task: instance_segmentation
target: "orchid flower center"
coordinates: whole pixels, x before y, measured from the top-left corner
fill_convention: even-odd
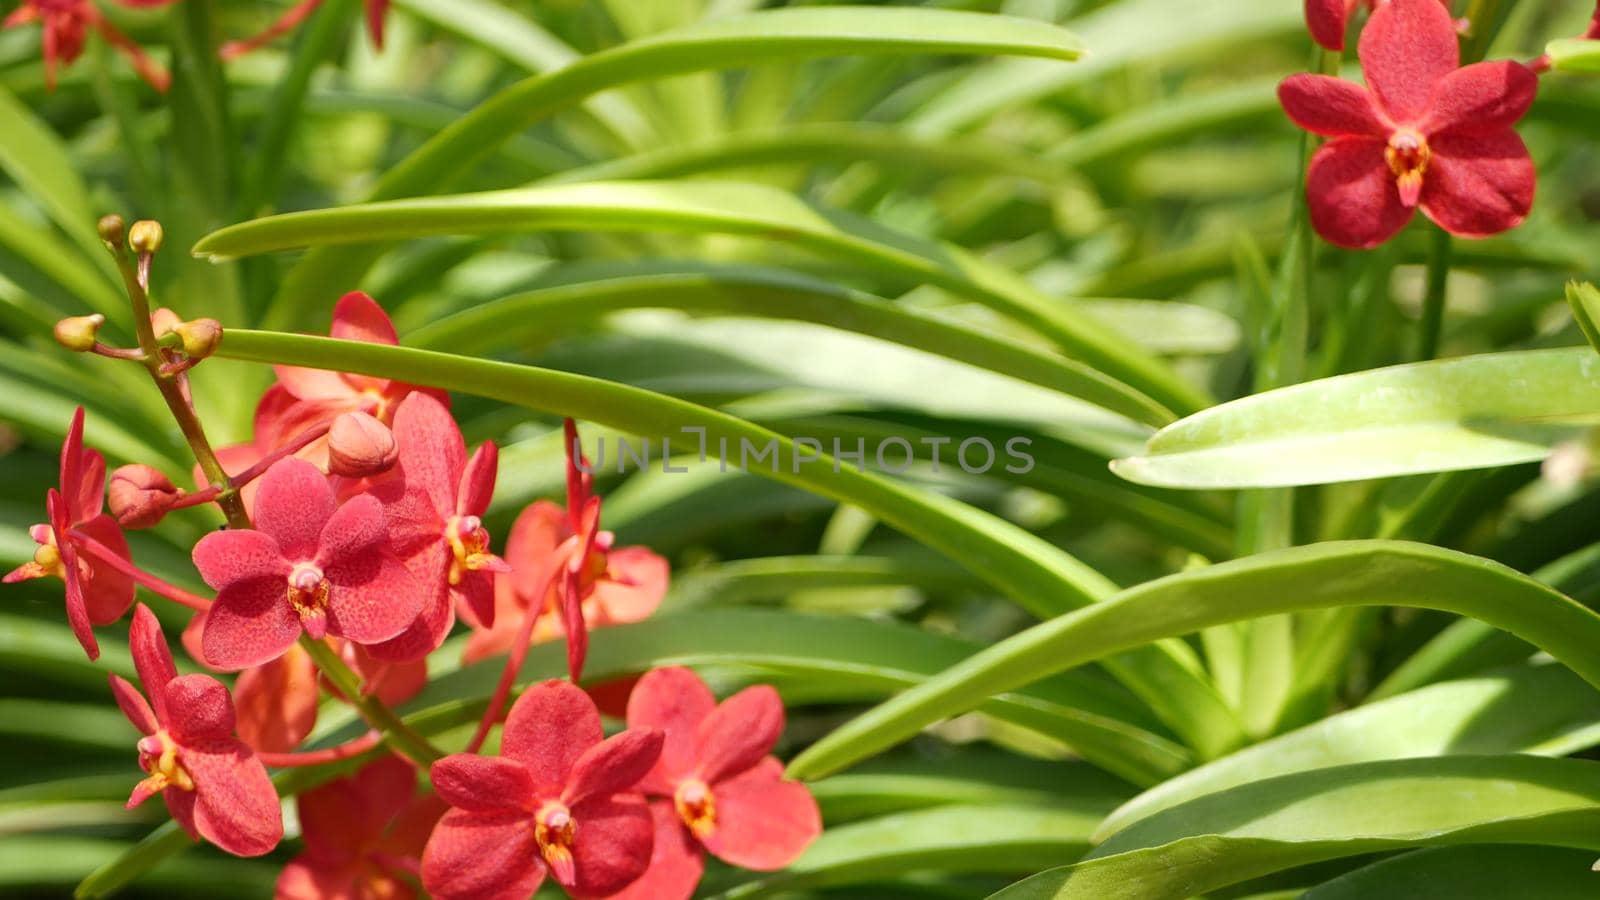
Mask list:
[[[149,774],[140,783],[135,792],[136,796],[148,796],[159,792],[170,786],[175,786],[182,790],[191,791],[195,788],[194,782],[177,757],[177,746],[165,730],[140,739],[137,745],[140,755],[140,767]]]
[[[1432,154],[1425,137],[1414,130],[1404,129],[1394,133],[1390,138],[1385,153],[1386,162],[1396,178],[1401,200],[1406,207],[1415,207],[1419,202],[1424,176],[1428,170]]]
[[[535,838],[543,859],[552,871],[559,883],[570,885],[575,881],[575,867],[572,849],[577,827],[569,809],[560,802],[552,801],[544,805],[538,812],[535,819]]]
[[[33,561],[41,571],[41,575],[49,575],[57,577],[64,577],[64,567],[59,549],[55,541],[53,533],[46,529],[46,540],[39,540],[38,534],[34,535],[35,540],[40,542],[33,556]]]
[[[680,818],[696,837],[703,840],[714,831],[716,824],[716,817],[714,795],[706,783],[698,779],[691,779],[680,784],[675,794],[675,807]]]
[[[492,568],[498,560],[489,550],[490,537],[477,516],[468,515],[452,517],[445,526],[445,536],[453,552],[453,558],[448,575],[450,585],[457,586],[466,572]]]
[[[307,634],[314,639],[320,640],[325,636],[327,628],[327,610],[330,587],[321,569],[312,563],[298,563],[292,569],[288,577],[287,590],[287,600],[299,617]]]

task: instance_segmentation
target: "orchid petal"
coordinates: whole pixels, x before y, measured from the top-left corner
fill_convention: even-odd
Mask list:
[[[434,829],[423,853],[421,867],[423,884],[436,900],[525,900],[536,892],[546,873],[527,813],[508,811],[482,813],[454,810],[445,814]]]
[[[141,602],[135,609],[130,628],[129,648],[143,691],[153,706],[158,720],[163,723],[171,722],[166,702],[166,687],[177,675],[174,661],[160,625],[152,611]]]
[[[1287,78],[1278,87],[1278,98],[1289,118],[1302,128],[1319,135],[1334,137],[1343,136],[1386,136],[1392,129],[1376,106],[1371,92],[1352,82],[1328,76],[1302,73]]]
[[[516,760],[499,757],[489,757],[463,753],[445,757],[431,764],[430,778],[438,795],[454,808],[479,812],[489,812],[505,810],[520,810],[527,813],[535,799],[536,784],[527,767]]]
[[[502,732],[502,754],[525,764],[537,785],[542,789],[557,791],[566,784],[575,762],[589,749],[603,740],[602,722],[592,700],[579,688],[566,681],[549,680],[527,688],[513,705]]]
[[[1331,243],[1351,249],[1366,249],[1382,244],[1400,231],[1412,218],[1414,211],[1402,203],[1395,180],[1385,161],[1386,143],[1378,139],[1336,138],[1323,146],[1313,157],[1307,177],[1307,194],[1312,223],[1319,234]]]
[[[1461,237],[1474,238],[1490,236],[1510,229],[1524,221],[1533,204],[1536,184],[1535,168],[1525,144],[1514,132],[1506,130],[1495,134],[1483,136],[1442,135],[1431,142],[1433,158],[1424,182],[1421,203],[1424,213],[1448,232]]]
[[[572,848],[576,882],[569,886],[576,896],[599,897],[611,895],[637,880],[648,868],[653,848],[654,826],[646,801],[638,795],[621,795],[612,797],[594,797],[572,807],[572,815],[578,826]]]
[[[1448,10],[1436,0],[1390,0],[1375,11],[1362,31],[1358,51],[1368,86],[1376,96],[1380,105],[1397,124],[1405,125],[1417,122],[1425,116],[1436,86],[1460,65],[1460,49],[1455,24]]]
[[[670,801],[651,801],[649,807],[655,830],[650,862],[645,873],[629,886],[610,896],[607,900],[691,900],[703,874],[704,866],[704,853],[683,824]]]
[[[291,646],[281,657],[241,673],[235,683],[238,735],[257,751],[281,753],[297,748],[315,726],[320,698],[317,672],[308,653],[297,646]]]
[[[652,728],[660,731],[665,739],[658,763],[646,780],[643,789],[653,794],[671,794],[677,781],[692,774],[697,760],[699,727],[716,707],[715,697],[701,679],[689,669],[681,667],[665,667],[652,670],[640,678],[628,701],[626,718],[629,728]]]
[[[282,577],[266,577],[231,583],[221,589],[208,613],[202,637],[202,652],[208,663],[225,670],[238,670],[270,661],[285,652],[302,633],[301,620],[287,600],[287,585]]]
[[[131,683],[117,675],[109,674],[109,682],[116,702],[129,721],[144,735],[154,734],[161,727],[154,712],[144,697]]]
[[[212,588],[220,590],[235,583],[265,579],[285,580],[292,567],[285,558],[276,540],[262,531],[242,529],[209,532],[195,545],[192,555],[194,563],[202,578]]]
[[[793,863],[821,831],[821,818],[816,802],[804,784],[782,780],[782,765],[770,757],[738,777],[720,783],[715,787],[716,817],[715,827],[701,839],[707,850],[725,862],[742,868],[764,871],[780,869]]]
[[[179,746],[179,760],[195,783],[193,818],[194,829],[207,840],[229,853],[247,857],[264,855],[276,847],[284,834],[278,795],[260,760],[239,740],[227,739]]]
[[[261,484],[257,495],[254,519],[256,529],[274,538],[281,549],[284,558],[291,561],[309,561],[316,558],[321,534],[335,512],[335,497],[325,475],[312,464],[291,456],[274,463],[261,478]]]
[[[1512,61],[1495,61],[1470,65],[1450,73],[1440,84],[1430,104],[1425,130],[1434,135],[1486,136],[1508,129],[1522,119],[1532,105],[1538,90],[1538,76],[1526,66]]]
[[[620,793],[630,790],[653,768],[660,756],[663,740],[662,732],[648,728],[630,728],[591,748],[575,761],[562,800],[569,805],[576,805],[591,797]]]
[[[749,769],[769,753],[781,736],[785,720],[783,705],[775,689],[766,685],[756,685],[743,690],[724,701],[702,721],[697,733],[699,773],[703,780],[713,784]]]
[[[166,685],[165,694],[168,727],[174,738],[181,744],[193,744],[211,740],[229,740],[235,728],[235,713],[231,696],[224,685],[208,675],[192,674],[175,677]]]

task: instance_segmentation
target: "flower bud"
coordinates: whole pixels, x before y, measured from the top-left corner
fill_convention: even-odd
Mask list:
[[[108,501],[112,515],[123,528],[140,529],[155,526],[182,496],[182,492],[160,471],[144,464],[128,464],[113,471],[109,484]]]
[[[119,250],[123,247],[125,238],[125,223],[121,216],[112,214],[101,217],[97,224],[98,234],[107,245],[114,249]]]
[[[362,412],[349,412],[335,419],[328,433],[329,470],[331,474],[354,478],[368,477],[383,473],[393,466],[398,456],[398,448],[391,430],[369,414]]]
[[[184,354],[191,359],[197,360],[208,358],[221,343],[223,336],[223,328],[217,320],[209,318],[203,318],[177,324],[172,330],[180,339]]]
[[[129,230],[129,245],[137,254],[153,254],[160,250],[164,236],[162,226],[154,220],[141,220],[134,223]]]
[[[99,313],[87,316],[68,317],[61,320],[54,325],[54,337],[59,344],[69,350],[76,352],[87,352],[95,346],[98,329],[105,323],[105,317]]]

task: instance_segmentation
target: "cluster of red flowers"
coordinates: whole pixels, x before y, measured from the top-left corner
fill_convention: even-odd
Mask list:
[[[689,898],[699,881],[704,851],[736,866],[764,870],[788,866],[821,830],[817,806],[804,786],[786,781],[772,751],[784,727],[783,705],[770,687],[749,688],[718,705],[706,686],[686,668],[657,669],[629,685],[625,729],[606,740],[597,702],[579,686],[590,627],[636,621],[653,613],[667,589],[668,563],[645,547],[615,547],[583,463],[575,423],[566,422],[568,506],[536,501],[517,517],[504,558],[494,553],[484,522],[499,465],[496,446],[487,442],[470,454],[442,391],[364,375],[281,367],[256,410],[254,440],[216,453],[229,479],[185,492],[153,467],[130,464],[112,474],[107,515],[105,459],[83,445],[83,410],[74,415],[62,453],[60,485],[47,493],[48,523],[34,527],[35,557],[4,580],[58,576],[65,583],[68,620],[91,659],[99,653],[93,628],[117,622],[133,605],[136,585],[195,609],[183,643],[199,663],[217,673],[237,672],[232,691],[212,675],[179,675],[155,615],[141,603],[134,611],[130,642],[143,692],[113,674],[113,696],[143,736],[136,747],[145,776],[128,801],[129,808],[159,793],[188,834],[244,857],[270,852],[284,836],[278,797],[266,767],[319,764],[371,754],[363,769],[299,797],[304,851],[282,872],[279,897],[412,896],[418,882],[437,898],[527,897],[548,875],[576,897]],[[508,654],[501,685],[467,751],[435,760],[388,754],[381,728],[341,747],[295,752],[314,727],[321,694],[392,705],[414,697],[428,681],[427,660],[453,630],[458,616],[470,627],[466,662]],[[215,599],[188,594],[134,565],[122,529],[154,526],[170,509],[239,498],[251,525],[210,532],[193,548],[193,562]],[[571,680],[547,681],[523,691],[504,720],[498,757],[476,755],[500,717],[530,643],[561,637],[566,639]],[[391,320],[373,300],[356,292],[337,303],[331,331],[335,338],[397,344]],[[338,659],[359,679],[361,698],[344,697],[317,659]],[[432,793],[417,790],[418,767],[431,762]]]
[[[149,58],[137,44],[110,23],[92,0],[21,0],[20,6],[9,15],[0,26],[6,28],[36,23],[41,26],[42,56],[45,64],[47,84],[54,87],[58,66],[72,64],[82,53],[88,35],[92,30],[124,54],[142,78],[158,90],[165,91],[170,84],[170,76],[166,70]],[[291,31],[321,6],[324,0],[301,0],[264,31],[248,39],[225,43],[218,49],[223,59],[233,59],[260,47]],[[364,0],[368,31],[374,45],[381,50],[383,44],[384,22],[391,0]],[[115,0],[122,5],[135,8],[167,6],[179,0]]]

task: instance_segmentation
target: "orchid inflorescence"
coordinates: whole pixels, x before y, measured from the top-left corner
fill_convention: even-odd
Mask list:
[[[59,484],[46,492],[47,521],[31,530],[38,551],[4,580],[61,578],[72,630],[92,660],[100,653],[94,629],[114,625],[133,609],[129,642],[140,686],[110,675],[113,698],[140,733],[136,758],[145,775],[131,790],[129,809],[159,794],[185,832],[240,857],[267,854],[284,839],[284,822],[269,768],[359,765],[359,769],[298,796],[303,851],[281,872],[278,897],[416,896],[419,886],[438,898],[527,897],[548,877],[575,897],[690,898],[699,882],[704,852],[755,871],[779,869],[793,862],[822,829],[815,800],[770,754],[785,725],[783,705],[771,687],[750,687],[720,704],[689,669],[667,668],[598,687],[625,727],[607,739],[597,701],[580,686],[591,629],[649,617],[667,592],[668,563],[644,547],[619,547],[605,530],[575,422],[565,421],[567,503],[535,502],[518,516],[502,557],[485,523],[498,469],[497,447],[486,442],[470,454],[443,390],[363,375],[281,366],[257,405],[252,442],[212,450],[194,410],[188,374],[225,339],[220,325],[149,308],[149,268],[160,243],[158,226],[106,218],[99,228],[129,287],[140,346],[120,349],[99,341],[100,316],[62,321],[56,335],[65,348],[142,364],[155,380],[196,456],[195,491],[148,464],[124,465],[107,480],[105,458],[84,444],[85,413],[75,411],[62,449]],[[507,656],[497,690],[464,752],[446,755],[391,710],[426,687],[429,662],[459,619],[468,627],[467,663]],[[215,596],[198,596],[146,572],[134,561],[124,531],[154,526],[175,509],[203,505],[220,508],[228,524],[196,542],[192,562]],[[370,296],[352,292],[333,308],[332,338],[393,345],[399,338],[388,316]],[[371,729],[348,743],[302,751],[324,694],[353,705]],[[181,643],[208,674],[180,674],[155,613],[134,598],[138,586],[191,612]],[[570,678],[534,684],[511,701],[530,644],[564,637]],[[501,721],[498,756],[478,753]]]

